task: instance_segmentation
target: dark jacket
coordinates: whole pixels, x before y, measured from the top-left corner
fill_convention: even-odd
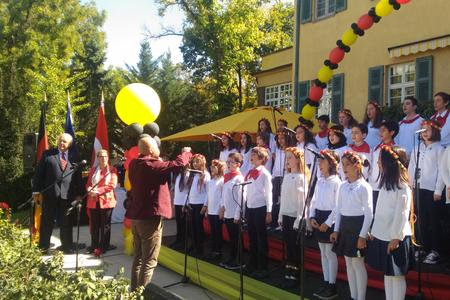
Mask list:
[[[70,174],[73,170],[74,165],[70,157],[68,157],[66,170],[62,169],[60,164],[59,151],[58,149],[51,149],[44,152],[40,161],[39,162],[33,181],[33,192],[42,192],[46,187],[52,186],[42,193],[45,200],[46,199],[55,199],[59,198],[66,199],[72,199],[78,196],[83,196],[83,190],[81,174],[81,170],[77,170],[74,173]]]
[[[189,151],[178,156],[176,160],[166,162],[147,156],[141,156],[131,161],[129,168],[129,178],[131,185],[130,197],[128,200],[126,216],[127,218],[139,220],[147,219],[153,216],[159,216],[167,218],[172,217],[171,202],[170,194],[168,186],[170,179],[170,173],[182,169],[189,161],[192,155]]]

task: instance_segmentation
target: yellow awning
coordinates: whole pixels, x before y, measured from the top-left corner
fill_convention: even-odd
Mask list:
[[[257,130],[258,121],[263,118],[269,119],[273,131],[276,129],[273,119],[273,112],[272,107],[266,106],[261,106],[254,108],[248,109],[242,112],[205,124],[162,138],[162,141],[205,141],[212,140],[211,134],[219,134],[225,132],[242,132],[247,131],[254,134]],[[284,119],[288,121],[288,127],[293,128],[299,124],[298,119],[301,115],[281,109],[282,114],[275,111],[275,116],[276,120],[280,119]],[[314,119],[315,125],[315,130],[317,127],[316,122]]]
[[[390,58],[396,58],[409,55],[416,54],[420,52],[425,52],[430,50],[434,50],[440,48],[444,48],[450,45],[450,35],[434,38],[422,41],[411,43],[399,46],[392,47],[388,49]]]

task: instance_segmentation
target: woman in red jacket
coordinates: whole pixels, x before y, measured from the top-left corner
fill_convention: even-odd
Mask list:
[[[108,250],[111,230],[111,217],[113,208],[116,206],[116,199],[114,190],[117,184],[117,170],[109,165],[108,152],[103,149],[97,152],[98,166],[91,168],[86,188],[88,192],[87,201],[87,207],[89,210],[90,219],[91,243],[90,252],[98,256]]]

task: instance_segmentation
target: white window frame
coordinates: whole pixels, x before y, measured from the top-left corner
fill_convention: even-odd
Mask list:
[[[316,0],[314,2],[314,11],[315,19],[318,20],[326,18],[335,14],[336,6],[335,0]],[[325,6],[325,12],[324,14],[319,16],[318,13],[319,3],[320,1],[324,1],[323,2]],[[333,10],[331,11],[330,12],[330,7],[333,7]],[[335,6],[331,6],[332,3]]]
[[[293,100],[292,93],[293,95],[292,83],[285,83],[266,87],[265,88],[264,102],[266,106],[270,106],[279,108],[279,107],[283,108],[288,111],[292,111],[293,107]]]
[[[401,102],[402,103],[407,96],[415,96],[415,89],[416,91],[415,81],[416,75],[415,62],[408,62],[406,63],[398,64],[389,66],[388,69],[388,105],[391,106],[392,104],[392,100],[391,102],[392,97],[391,92],[395,89],[401,89],[400,103]],[[403,68],[401,76],[401,82],[399,83],[391,84],[392,72],[393,67],[403,66]],[[411,81],[406,81],[406,70],[405,66],[406,66],[409,65],[413,67],[414,69],[414,79]],[[414,93],[410,94],[406,94],[406,89],[411,87],[415,88],[414,89]]]

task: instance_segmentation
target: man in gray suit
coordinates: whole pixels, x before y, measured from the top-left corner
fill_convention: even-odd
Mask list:
[[[43,196],[39,246],[42,251],[47,252],[50,246],[50,240],[54,224],[54,220],[56,216],[60,230],[60,238],[62,244],[60,248],[64,253],[69,254],[73,253],[72,225],[70,216],[65,215],[67,211],[71,206],[71,202],[75,200],[81,200],[83,192],[81,176],[81,170],[76,169],[68,150],[73,140],[71,135],[65,133],[60,135],[58,142],[58,148],[48,150],[43,154],[36,171],[33,182],[33,195],[36,200],[41,192]]]

